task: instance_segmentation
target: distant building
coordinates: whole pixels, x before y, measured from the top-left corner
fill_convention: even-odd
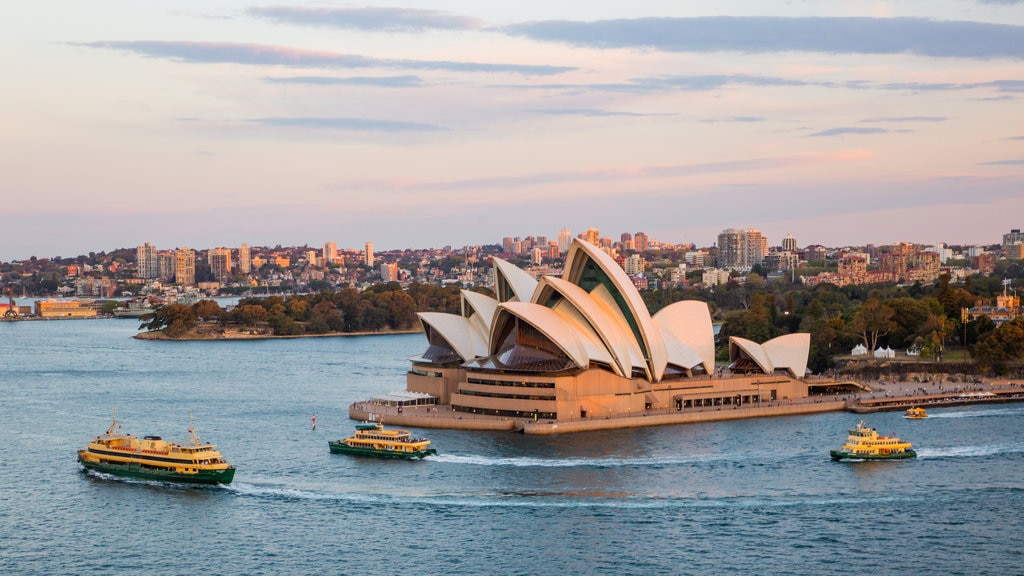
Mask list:
[[[598,229],[594,228],[588,228],[584,234],[583,239],[589,243],[596,246],[601,246],[600,238],[600,234]]]
[[[767,240],[758,230],[752,229],[743,230],[739,229],[725,229],[718,236],[718,267],[723,268],[748,268],[756,264],[762,263],[767,253]]]
[[[399,270],[398,263],[382,263],[380,266],[380,280],[384,283],[399,281]]]
[[[231,250],[223,247],[218,247],[209,251],[207,257],[211,271],[215,278],[222,284],[226,283],[230,278],[232,273],[231,256]]]
[[[175,283],[184,286],[195,285],[195,252],[187,247],[184,247],[174,251],[175,265]]]
[[[1003,249],[1005,250],[1007,246],[1014,244],[1020,244],[1024,243],[1024,233],[1022,233],[1020,229],[1013,229],[1008,233],[1003,235],[1002,242]]]
[[[139,278],[150,279],[159,277],[157,257],[158,252],[155,246],[147,242],[143,245],[137,247],[137,275]]]
[[[238,270],[240,274],[249,274],[251,271],[251,259],[250,248],[246,243],[242,243],[238,250]]]
[[[647,234],[643,232],[638,232],[633,235],[633,239],[634,249],[641,252],[649,250],[649,238]]]
[[[323,245],[322,258],[323,256],[324,265],[327,265],[335,263],[337,256],[337,246],[335,242],[328,242]]]
[[[623,268],[627,275],[633,277],[637,275],[642,274],[645,268],[645,263],[640,254],[632,254],[624,259]]]
[[[782,244],[781,246],[783,251],[796,252],[797,250],[797,244],[795,238],[791,235],[787,235],[787,237],[782,240]]]
[[[35,316],[42,318],[90,318],[98,316],[95,309],[83,306],[77,301],[45,300],[47,301],[35,301],[34,306]]]
[[[1005,246],[1004,251],[1005,258],[1011,260],[1019,260],[1024,259],[1024,243],[1013,243]]]
[[[365,242],[364,263],[367,267],[374,268],[374,247],[372,242]]]
[[[559,253],[562,254],[566,253],[569,248],[572,239],[572,235],[571,230],[564,228],[559,231],[557,241]]]
[[[995,256],[990,253],[981,253],[976,256],[973,263],[975,269],[976,269],[982,274],[992,274],[995,270]]]

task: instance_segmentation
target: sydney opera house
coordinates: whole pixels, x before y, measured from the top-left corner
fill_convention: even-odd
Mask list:
[[[716,371],[714,330],[707,303],[681,300],[652,315],[628,276],[613,258],[594,245],[576,238],[567,253],[562,278],[544,276],[539,280],[505,261],[494,258],[494,297],[466,290],[462,291],[461,314],[423,313],[419,315],[429,345],[424,352],[411,360],[406,393],[440,406],[445,414],[466,414],[538,421],[561,422],[707,410],[710,406],[728,410],[806,396],[808,388],[804,381],[809,347],[809,334],[789,334],[761,344],[741,338],[729,338],[729,366]]]

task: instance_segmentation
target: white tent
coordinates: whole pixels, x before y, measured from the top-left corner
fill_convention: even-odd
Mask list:
[[[855,356],[866,355],[867,353],[867,348],[861,344],[856,345],[851,351],[851,355]]]
[[[895,358],[895,353],[892,349],[888,347],[883,348],[879,348],[874,351],[874,358]]]

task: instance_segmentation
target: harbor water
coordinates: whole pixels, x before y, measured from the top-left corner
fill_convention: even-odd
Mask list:
[[[219,342],[136,341],[137,320],[108,320],[0,322],[0,574],[384,574],[934,574],[1003,575],[1024,573],[1024,403],[929,409],[929,418],[911,422],[897,412],[866,415],[866,424],[914,443],[920,457],[902,462],[833,462],[828,458],[862,417],[843,412],[553,436],[415,429],[432,440],[439,454],[420,461],[389,461],[329,454],[327,442],[350,434],[355,423],[346,417],[349,403],[403,388],[408,359],[427,347],[422,334]],[[115,478],[81,471],[74,453],[109,426],[115,409],[125,432],[185,441],[191,415],[199,436],[215,444],[238,471],[230,486],[193,487]]]

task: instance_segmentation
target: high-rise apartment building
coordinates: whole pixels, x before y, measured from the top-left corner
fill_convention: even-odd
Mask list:
[[[583,239],[589,243],[596,246],[601,246],[599,230],[595,228],[588,228],[584,234]]]
[[[797,252],[797,244],[795,238],[791,235],[787,235],[787,237],[782,240],[782,244],[781,246],[783,251],[793,252]]]
[[[735,229],[727,229],[718,235],[718,262],[721,268],[746,268],[763,262],[767,251],[767,240],[759,231],[752,229],[745,230]]]
[[[382,263],[380,266],[380,280],[385,283],[390,282],[397,282],[399,279],[399,271],[398,262],[393,263]]]
[[[232,270],[231,261],[231,250],[227,248],[218,247],[208,251],[208,262],[212,273],[219,283],[225,283],[230,279]]]
[[[562,254],[566,253],[568,250],[572,239],[572,235],[571,230],[564,228],[559,231],[558,236],[557,244],[559,252]]]
[[[371,268],[374,266],[374,248],[372,242],[366,242],[365,246],[364,261],[365,265]]]
[[[625,258],[623,268],[626,274],[630,276],[634,276],[643,272],[645,267],[645,264],[640,254],[632,254]]]
[[[249,274],[251,271],[251,255],[249,246],[245,243],[242,243],[238,250],[238,271],[242,274]]]
[[[138,270],[137,274],[139,278],[147,279],[158,278],[158,273],[157,250],[155,246],[147,242],[143,245],[137,247],[137,262]]]
[[[649,250],[649,239],[646,233],[642,232],[638,232],[633,235],[633,239],[634,249],[641,252]]]
[[[195,284],[195,252],[187,247],[175,250],[174,254],[175,264],[175,283],[179,285],[188,286]]]
[[[335,242],[328,242],[323,245],[323,250],[322,255],[325,265],[327,265],[335,263],[337,259],[337,246]]]
[[[175,251],[158,251],[157,258],[157,276],[161,281],[168,282],[173,281],[176,271],[176,262]]]

